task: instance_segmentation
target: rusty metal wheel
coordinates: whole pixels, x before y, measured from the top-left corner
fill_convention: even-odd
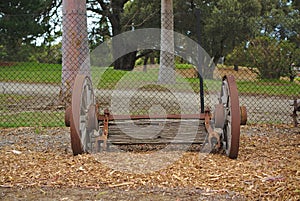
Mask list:
[[[247,110],[245,106],[240,106],[240,109],[241,121],[240,125],[246,125],[247,121]]]
[[[70,127],[70,123],[71,113],[72,111],[71,106],[68,106],[65,111],[65,125],[68,127]]]
[[[227,156],[232,159],[236,159],[238,155],[239,148],[240,132],[240,126],[241,120],[239,103],[237,86],[234,77],[231,75],[227,76],[226,75],[223,79],[221,91],[220,103],[224,105],[225,111],[225,120],[223,130],[223,142],[225,151]]]
[[[96,108],[95,98],[92,86],[92,83],[89,77],[85,75],[77,75],[75,81],[72,94],[71,119],[70,117],[71,145],[74,155],[85,153],[90,153],[93,147],[91,138],[95,130],[98,130],[98,124]]]

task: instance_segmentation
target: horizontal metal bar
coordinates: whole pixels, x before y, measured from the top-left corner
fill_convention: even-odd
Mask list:
[[[147,142],[143,141],[139,142],[115,142],[112,141],[108,142],[109,144],[116,145],[143,145],[147,144],[154,145],[171,145],[169,144],[176,145],[192,145],[190,144],[197,145],[197,144],[201,145],[204,143],[202,142],[186,141],[181,141],[175,142],[177,141],[173,142],[174,141],[170,142]]]
[[[112,115],[110,114],[108,118],[110,121],[113,120],[131,120],[150,119],[197,119],[204,120],[205,118],[205,114],[201,113],[202,114],[177,114],[159,115]],[[103,121],[105,117],[105,115],[98,115],[98,119],[99,121]]]

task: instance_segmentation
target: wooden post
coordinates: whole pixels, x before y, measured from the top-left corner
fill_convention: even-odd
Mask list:
[[[90,75],[90,67],[89,52],[88,39],[87,26],[86,5],[86,1],[80,0],[63,0],[63,27],[62,50],[62,82],[61,99],[66,106],[70,105],[71,101],[72,88],[74,83],[75,77],[79,72],[83,74]]]

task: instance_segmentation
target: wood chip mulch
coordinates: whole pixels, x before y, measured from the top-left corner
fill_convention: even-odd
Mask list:
[[[240,152],[237,160],[232,160],[223,155],[215,154],[210,154],[203,157],[197,152],[185,152],[174,162],[154,172],[144,173],[135,173],[112,168],[104,164],[95,155],[86,155],[73,156],[70,149],[70,140],[68,128],[12,128],[0,130],[0,188],[17,188],[40,187],[97,189],[108,188],[119,188],[129,190],[144,188],[155,189],[175,189],[179,188],[190,189],[200,189],[203,195],[229,194],[233,193],[247,200],[300,200],[300,128],[294,128],[289,125],[260,125],[244,125],[241,130]],[[129,160],[134,164],[134,158],[148,153],[146,152],[123,152],[119,153],[108,153],[107,156],[119,155],[125,160]],[[172,152],[160,153],[163,157],[176,153]],[[115,156],[111,160],[117,160]]]

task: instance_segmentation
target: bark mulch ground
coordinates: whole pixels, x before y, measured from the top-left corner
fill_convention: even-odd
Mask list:
[[[0,200],[7,200],[131,200],[300,200],[300,128],[294,128],[288,125],[259,125],[243,126],[241,130],[241,139],[239,156],[237,160],[232,160],[223,155],[216,154],[202,155],[198,151],[181,152],[171,151],[159,153],[163,157],[174,154],[181,154],[174,163],[167,164],[162,168],[156,171],[147,173],[127,171],[123,170],[119,167],[110,166],[94,155],[86,155],[73,156],[70,149],[69,128],[12,128],[0,130]],[[107,153],[107,157],[117,164],[119,159],[130,160],[131,164],[136,165],[134,159],[149,153],[145,151],[134,151],[124,152]],[[142,168],[148,167],[147,160]],[[154,163],[160,159],[153,159]],[[122,160],[120,166],[124,165]]]

